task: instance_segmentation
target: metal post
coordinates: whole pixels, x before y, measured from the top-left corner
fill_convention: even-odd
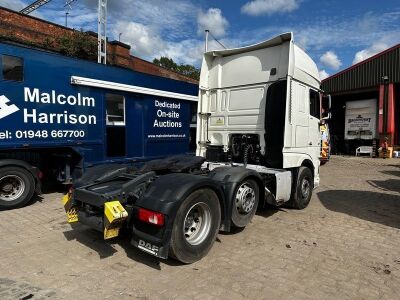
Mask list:
[[[106,50],[107,46],[106,30],[107,16],[107,0],[99,0],[98,5],[98,63],[106,64],[107,56]]]
[[[383,105],[383,134],[385,138],[387,135],[387,131],[388,125],[387,127],[388,119],[388,86],[389,80],[388,76],[383,76],[382,79],[384,86]]]
[[[209,35],[209,31],[207,28],[205,31],[205,52],[209,51],[208,50],[208,43]]]
[[[69,12],[72,8],[71,4],[77,0],[66,0],[64,7],[66,8],[65,19],[65,27],[68,27],[68,18]]]

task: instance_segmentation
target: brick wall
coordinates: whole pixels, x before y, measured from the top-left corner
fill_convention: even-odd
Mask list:
[[[49,44],[53,51],[59,51],[58,45],[54,41],[55,37],[67,35],[72,35],[74,31],[72,29],[30,16],[26,15],[1,7],[0,8],[0,38],[4,40],[9,40],[41,48],[49,48]],[[130,46],[117,41],[110,41],[107,47],[107,61],[109,64],[123,67],[131,69],[135,71],[149,74],[197,84],[198,82],[195,80],[153,64],[152,63],[130,55]],[[92,32],[90,34],[97,44],[97,34]]]

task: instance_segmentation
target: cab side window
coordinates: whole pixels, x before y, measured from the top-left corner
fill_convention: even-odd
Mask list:
[[[6,55],[2,55],[1,57],[2,71],[2,78],[5,80],[19,81],[23,81],[24,74],[23,69],[23,59],[19,57],[12,56]]]
[[[310,89],[310,115],[316,118],[320,119],[320,96],[318,92],[314,90]]]

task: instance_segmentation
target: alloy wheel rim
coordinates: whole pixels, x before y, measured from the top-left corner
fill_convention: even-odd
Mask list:
[[[254,207],[256,201],[256,197],[254,189],[248,182],[244,182],[238,189],[236,195],[235,204],[237,209],[239,213],[243,214],[247,214],[251,212]]]
[[[197,245],[203,242],[207,237],[211,228],[211,211],[208,205],[204,202],[200,202],[193,205],[189,210],[184,220],[183,226],[183,230],[184,236],[187,242],[192,245]]]
[[[25,184],[22,178],[16,175],[7,175],[0,178],[0,200],[7,201],[13,201],[17,199],[24,193],[25,189]]]

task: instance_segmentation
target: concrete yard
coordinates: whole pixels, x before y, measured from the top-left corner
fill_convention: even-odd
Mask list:
[[[62,193],[47,193],[26,208],[0,212],[0,299],[160,299],[214,299],[344,299],[398,299],[400,292],[400,159],[385,160],[365,158],[333,157],[327,165],[321,167],[321,185],[314,193],[309,207],[301,211],[283,209],[259,211],[252,222],[245,230],[232,234],[220,234],[216,243],[207,257],[193,265],[181,265],[172,260],[160,261],[131,247],[128,238],[122,238],[112,242],[103,242],[101,234],[80,225],[74,230],[67,224],[61,202]]]

